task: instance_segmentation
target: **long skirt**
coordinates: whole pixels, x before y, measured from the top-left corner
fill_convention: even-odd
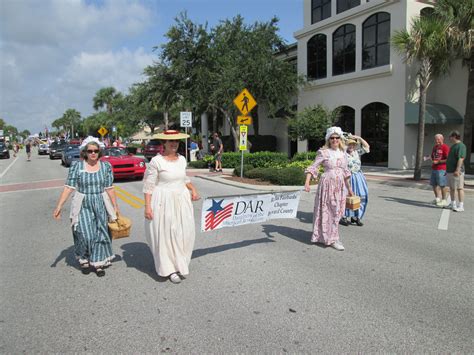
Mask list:
[[[367,206],[368,202],[368,186],[364,175],[361,170],[360,172],[352,173],[351,178],[351,183],[352,189],[355,195],[359,196],[361,200],[360,208],[354,211],[347,209],[345,211],[345,217],[357,217],[360,219],[362,219],[366,211]]]

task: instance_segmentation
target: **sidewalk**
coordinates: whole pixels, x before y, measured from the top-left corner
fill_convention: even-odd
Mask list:
[[[422,169],[422,179],[418,181],[413,180],[413,170],[405,170],[389,169],[385,167],[363,166],[362,169],[368,181],[371,182],[393,186],[416,188],[427,190],[432,189],[429,183],[431,173],[431,169]],[[304,186],[289,186],[267,185],[254,185],[230,180],[225,178],[232,176],[233,169],[223,169],[222,173],[209,172],[207,169],[187,169],[189,175],[212,181],[226,185],[245,188],[250,190],[269,191],[288,191],[302,189]],[[474,175],[465,175],[465,193],[474,193]],[[313,184],[312,189],[317,187]]]

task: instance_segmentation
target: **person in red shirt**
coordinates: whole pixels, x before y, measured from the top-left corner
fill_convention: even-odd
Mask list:
[[[443,207],[448,205],[446,200],[447,194],[447,183],[446,166],[446,162],[449,152],[449,146],[444,143],[444,138],[442,134],[436,134],[434,137],[435,144],[432,150],[431,156],[432,164],[432,171],[430,180],[430,184],[433,188],[433,191],[435,195],[435,199],[434,203],[439,207]]]

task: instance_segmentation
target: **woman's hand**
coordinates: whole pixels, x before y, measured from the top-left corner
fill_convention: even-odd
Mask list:
[[[148,220],[152,220],[153,218],[153,212],[150,206],[145,206],[145,218]]]
[[[59,220],[61,217],[61,209],[60,207],[56,207],[54,211],[53,212],[53,218],[57,220]]]
[[[304,188],[304,189],[306,192],[310,192],[310,184],[309,183],[305,183]]]
[[[350,189],[349,188],[348,195],[350,196],[354,196],[354,194],[352,190]]]
[[[200,199],[200,197],[198,193],[196,192],[198,191],[193,191],[195,190],[191,191],[191,197],[192,201],[196,201]]]

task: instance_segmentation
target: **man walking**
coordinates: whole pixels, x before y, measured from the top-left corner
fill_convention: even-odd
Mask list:
[[[432,164],[432,171],[430,181],[430,185],[432,186],[435,197],[435,203],[438,207],[442,207],[447,206],[446,198],[448,193],[447,188],[446,163],[449,151],[448,145],[444,144],[444,138],[442,134],[436,134],[434,137],[435,144],[432,150],[431,156]]]
[[[222,161],[223,145],[222,141],[219,137],[218,131],[213,134],[213,144],[214,148],[215,160],[215,171],[218,172],[222,172],[222,164],[221,159]]]
[[[452,131],[449,137],[450,140],[453,144],[450,149],[446,163],[446,169],[448,177],[448,181],[450,190],[451,203],[448,207],[457,212],[464,212],[464,207],[463,203],[464,199],[464,160],[466,156],[466,147],[460,140],[461,137],[459,131]],[[456,200],[456,194],[458,199]]]

